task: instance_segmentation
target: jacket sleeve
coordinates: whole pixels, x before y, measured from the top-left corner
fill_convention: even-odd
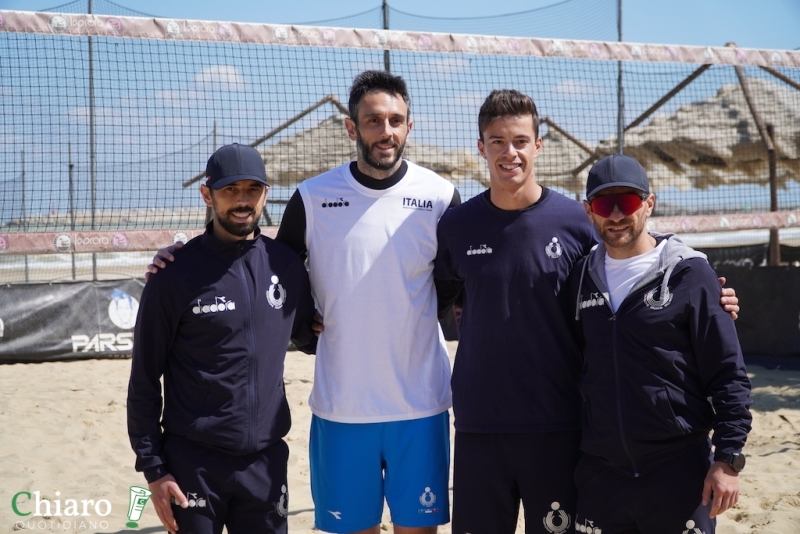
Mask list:
[[[177,318],[169,305],[177,300],[168,290],[171,283],[164,273],[154,277],[147,283],[142,294],[134,334],[133,354],[127,401],[127,421],[129,438],[136,457],[135,469],[143,473],[148,482],[152,482],[169,473],[161,452],[162,440],[161,416],[163,404],[161,380],[165,370],[167,358],[173,345],[177,328]]]
[[[569,275],[565,284],[562,284],[558,294],[558,300],[569,327],[570,332],[577,345],[580,349],[582,356],[585,346],[585,339],[583,331],[583,327],[580,316],[580,306],[578,305],[579,293],[582,288],[581,283],[591,283],[586,270],[586,264],[589,260],[589,256],[584,256],[575,263]]]
[[[752,404],[750,397],[750,384],[733,320],[719,303],[721,287],[713,270],[703,259],[689,259],[691,269],[687,281],[691,290],[691,305],[689,321],[693,347],[702,383],[706,393],[711,399],[714,411],[712,442],[715,448],[715,460],[733,453],[741,453],[753,420],[748,407]]]
[[[447,236],[448,223],[443,223],[447,216],[446,212],[437,228],[437,253],[434,263],[434,283],[437,295],[438,316],[440,320],[445,317],[455,302],[460,304],[463,299],[462,292],[464,288],[464,280],[457,275],[450,251]]]
[[[306,223],[306,217],[304,204],[299,190],[296,190],[288,202],[280,225],[275,240],[288,246],[294,250],[304,262],[307,256],[307,249],[305,241]]]
[[[315,354],[318,339],[312,328],[314,317],[316,310],[310,288],[310,281],[304,264],[298,260],[296,266],[295,286],[298,293],[298,298],[291,337],[293,343],[299,350],[307,354]]]

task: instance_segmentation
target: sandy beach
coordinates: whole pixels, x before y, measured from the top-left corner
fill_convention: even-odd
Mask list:
[[[0,365],[0,532],[51,532],[74,533],[164,532],[149,502],[136,528],[127,527],[130,486],[145,486],[144,478],[133,470],[134,458],[127,439],[125,407],[130,359]],[[720,518],[717,531],[723,534],[800,534],[800,372],[750,366],[754,401],[754,425],[747,444],[748,466],[741,476],[741,494],[739,504]],[[313,532],[313,503],[310,493],[307,448],[310,417],[307,400],[312,385],[314,357],[291,351],[286,360],[286,384],[294,425],[287,439],[291,449],[289,468],[291,533]],[[384,514],[383,529],[391,530],[388,514]],[[38,494],[42,515],[36,516],[35,503]],[[449,525],[440,529],[440,533],[450,534]],[[522,519],[516,532],[525,532]],[[50,504],[49,514],[45,514],[45,499]],[[451,358],[456,346],[456,342],[450,343]]]

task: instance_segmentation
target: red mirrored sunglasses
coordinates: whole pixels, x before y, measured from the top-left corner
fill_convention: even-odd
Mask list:
[[[639,209],[648,195],[646,194],[627,193],[623,194],[596,197],[588,201],[591,207],[592,212],[602,217],[607,218],[612,214],[615,204],[625,216],[629,216]]]

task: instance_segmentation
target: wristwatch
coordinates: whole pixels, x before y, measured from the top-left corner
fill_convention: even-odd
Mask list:
[[[745,467],[746,459],[745,455],[741,453],[734,453],[721,458],[720,457],[720,461],[727,463],[731,467],[734,472],[738,473],[742,471]]]

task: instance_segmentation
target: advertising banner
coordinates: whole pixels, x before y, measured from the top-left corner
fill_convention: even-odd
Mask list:
[[[143,280],[134,279],[115,281],[11,285],[0,288],[0,363],[29,362],[106,357],[127,357],[132,353],[134,328],[141,294],[144,284]]]

